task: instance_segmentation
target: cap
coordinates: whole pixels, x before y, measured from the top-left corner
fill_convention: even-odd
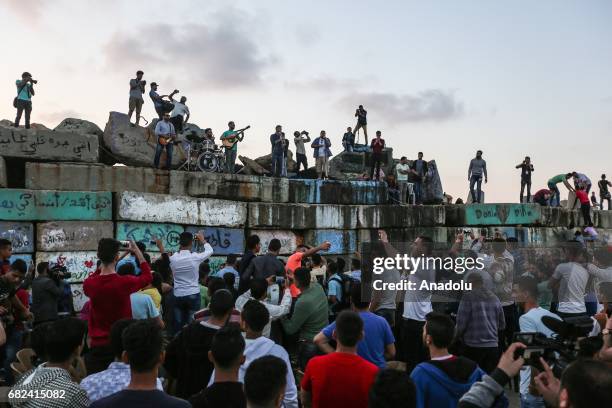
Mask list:
[[[159,85],[155,82],[153,82],[149,85],[153,86],[157,86]]]

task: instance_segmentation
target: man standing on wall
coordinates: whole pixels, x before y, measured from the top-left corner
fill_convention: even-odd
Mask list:
[[[523,203],[523,199],[524,191],[525,187],[527,187],[527,197],[525,202],[531,202],[531,174],[534,170],[534,167],[530,160],[530,156],[526,156],[523,162],[514,167],[517,169],[521,169],[521,180],[520,199],[520,203]]]
[[[231,139],[236,138],[237,141],[230,147],[225,147],[225,153],[226,169],[225,169],[228,174],[232,174],[234,173],[236,157],[237,157],[237,142],[242,141],[244,136],[241,137],[240,133],[235,131],[235,123],[231,120],[228,124],[228,129],[221,135],[220,140],[223,141],[227,139]]]
[[[296,171],[299,175],[300,167],[302,164],[305,172],[308,168],[308,163],[304,144],[310,142],[311,140],[307,131],[301,131],[303,132],[295,131],[294,134],[294,141],[296,148]]]
[[[275,133],[270,136],[271,148],[272,146],[271,157],[272,161],[271,166],[271,172],[274,177],[281,177],[283,172],[284,165],[284,161],[285,135],[282,131],[282,126],[277,125],[275,129]]]
[[[138,126],[140,120],[141,110],[144,102],[143,95],[145,91],[146,81],[142,80],[144,73],[140,70],[136,72],[136,78],[130,80],[129,104],[128,119],[130,120],[135,109],[136,113],[136,121],[134,126]]]
[[[12,105],[17,109],[17,113],[14,124],[14,127],[19,127],[19,123],[23,112],[25,111],[25,128],[30,130],[30,117],[32,109],[32,104],[31,97],[35,95],[33,85],[37,83],[37,81],[32,79],[32,75],[28,72],[23,72],[21,80],[16,80],[17,94]]]
[[[483,176],[486,184],[488,181],[486,162],[482,157],[483,152],[480,150],[478,150],[475,158],[470,161],[468,172],[468,179],[470,183],[470,192],[472,200],[472,203],[481,203],[481,187]],[[476,185],[476,192],[474,189],[474,185]]]
[[[323,178],[328,180],[329,162],[329,158],[332,154],[330,149],[331,145],[331,141],[326,137],[326,133],[323,129],[318,137],[314,140],[311,146],[314,150],[314,157],[316,161],[316,165],[317,179],[319,180]]]
[[[608,210],[611,210],[611,195],[608,187],[612,186],[612,183],[606,179],[606,175],[602,174],[601,178],[598,182],[599,191],[600,197],[600,209],[603,210],[604,201],[608,201]]]
[[[400,202],[403,204],[407,203],[408,177],[410,171],[410,167],[408,163],[407,157],[404,156],[400,158],[400,163],[396,165],[396,179],[399,187],[400,193]]]
[[[359,106],[355,113],[355,117],[357,117],[357,124],[355,127],[354,133],[357,134],[357,132],[361,129],[363,129],[365,138],[365,143],[366,147],[368,145],[367,126],[367,112],[364,108],[363,105],[359,105]]]
[[[348,127],[346,133],[344,133],[342,140],[342,144],[344,148],[344,151],[349,152],[353,152],[355,141],[355,136],[353,132],[351,127]]]
[[[413,161],[411,168],[412,172],[416,177],[415,184],[414,182],[415,192],[416,204],[423,204],[423,184],[428,171],[428,166],[427,162],[423,158],[423,153],[419,151],[418,155],[418,159]]]
[[[381,135],[381,131],[376,131],[376,138],[372,140],[371,145],[372,152],[371,161],[370,179],[373,180],[380,181],[379,177],[380,173],[380,168],[382,161],[382,152],[385,146],[385,142]],[[374,171],[376,167],[376,178],[374,178]]]

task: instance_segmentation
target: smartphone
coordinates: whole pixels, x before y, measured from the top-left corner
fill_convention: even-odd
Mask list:
[[[129,248],[130,244],[129,241],[125,240],[121,240],[123,241],[119,241],[120,245],[120,248],[125,249]]]

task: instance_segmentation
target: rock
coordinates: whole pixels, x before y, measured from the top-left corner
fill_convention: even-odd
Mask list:
[[[54,128],[54,131],[60,131],[95,136],[98,140],[100,146],[103,146],[103,131],[94,123],[86,120],[74,118],[65,118],[59,125]],[[111,165],[115,164],[117,162],[112,157],[108,155],[104,149],[100,149],[100,162]]]
[[[272,157],[271,153],[257,158],[256,157],[255,162],[267,169],[271,169],[267,172],[271,173],[272,161]],[[288,154],[287,169],[288,172],[294,172],[296,168],[296,163],[293,159],[293,152],[290,150],[288,150]]]
[[[267,170],[254,160],[251,159],[245,156],[243,156],[239,155],[238,157],[245,167],[244,168],[249,170],[250,174],[263,175],[269,174],[268,170]]]
[[[98,162],[99,144],[97,137],[85,134],[76,134],[63,131],[53,131],[43,127],[33,127],[32,129],[16,128],[6,125],[6,121],[1,121],[0,126],[0,156],[33,160],[85,162]]]
[[[8,187],[7,178],[6,167],[6,163],[3,157],[1,155],[0,158],[0,188],[4,188]]]
[[[435,160],[428,161],[428,173],[426,181],[423,188],[423,203],[428,204],[440,204],[444,202],[444,191],[441,180]],[[484,197],[483,200],[484,203]]]
[[[36,123],[31,123],[31,127],[32,129],[43,130],[50,130],[49,128],[42,124]],[[4,120],[0,120],[0,126],[5,127],[9,127],[13,128],[14,122],[6,119],[2,119]],[[21,124],[20,129],[25,129],[23,123],[23,119]]]
[[[104,146],[117,161],[130,166],[140,166],[151,167],[153,163],[157,141],[151,127],[146,128],[139,126],[132,126],[126,114],[118,112],[110,112],[108,121],[105,127],[103,136]],[[177,166],[180,161],[180,153],[175,145],[172,166]],[[161,159],[160,163],[163,167],[165,163],[165,149]]]

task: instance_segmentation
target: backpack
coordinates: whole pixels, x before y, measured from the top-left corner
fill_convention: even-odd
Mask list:
[[[341,287],[341,301],[335,304],[332,308],[332,313],[336,314],[343,310],[350,308],[351,298],[351,287],[353,283],[358,281],[345,273],[341,273],[329,279],[339,283]]]
[[[27,82],[19,88],[16,96],[13,101],[13,106],[14,108],[18,108],[18,100],[19,96],[23,90],[25,88],[26,88],[28,83]],[[29,88],[27,88],[28,97],[31,97]]]

